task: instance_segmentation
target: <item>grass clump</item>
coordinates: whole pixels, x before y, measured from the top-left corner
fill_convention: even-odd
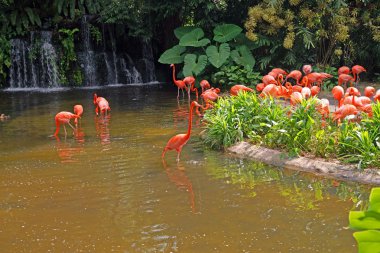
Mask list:
[[[205,143],[216,149],[225,148],[243,140],[247,140],[252,143],[272,148],[286,150],[292,155],[309,155],[326,158],[338,158],[345,162],[352,163],[358,163],[363,167],[380,167],[380,103],[373,104],[373,117],[369,118],[366,114],[362,114],[363,119],[358,123],[345,121],[339,126],[330,119],[323,120],[317,109],[317,99],[313,98],[304,101],[295,107],[283,106],[271,98],[260,98],[254,93],[239,93],[239,96],[219,98],[213,109],[208,111],[205,115],[206,126]]]

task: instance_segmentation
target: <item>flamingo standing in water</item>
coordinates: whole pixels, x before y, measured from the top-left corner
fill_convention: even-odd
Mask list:
[[[185,82],[182,80],[178,80],[176,79],[175,70],[175,66],[176,65],[172,64],[169,66],[173,68],[173,70],[172,75],[174,84],[176,85],[178,89],[177,98],[178,100],[179,98],[179,92],[180,88],[182,90],[182,94],[183,94],[183,90],[184,88],[187,92],[187,87]]]
[[[192,127],[192,120],[193,108],[196,107],[200,107],[202,106],[195,101],[193,101],[190,106],[189,119],[188,124],[188,128],[187,133],[183,134],[178,134],[169,139],[162,153],[162,159],[164,159],[165,155],[165,153],[169,150],[174,150],[174,148],[177,152],[177,163],[180,159],[180,154],[184,145],[187,143],[190,138],[191,131]]]
[[[54,136],[58,136],[59,130],[60,130],[60,126],[62,125],[64,126],[65,136],[67,135],[67,130],[66,132],[65,124],[68,124],[75,132],[75,128],[70,124],[70,120],[73,119],[80,118],[80,116],[66,111],[62,111],[58,113],[57,113],[55,117],[56,130],[55,131]]]
[[[95,111],[97,116],[100,110],[101,115],[102,113],[106,115],[107,115],[107,112],[111,110],[111,109],[108,102],[105,98],[101,97],[98,97],[96,93],[94,93],[94,97],[93,101],[96,107]]]
[[[83,106],[78,104],[79,105],[75,105],[74,108],[74,114],[75,114],[81,117],[83,113]],[[78,118],[75,118],[74,121],[74,122],[77,127],[78,123]]]
[[[187,87],[189,102],[190,100],[190,92],[192,91],[196,93],[196,98],[198,101],[198,91],[196,87],[195,89],[195,78],[192,76],[188,76],[183,79],[183,80],[185,84]]]

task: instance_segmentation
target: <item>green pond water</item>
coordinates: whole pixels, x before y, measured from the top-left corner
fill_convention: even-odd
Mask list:
[[[177,103],[177,89],[160,88],[159,85],[116,87],[51,91],[0,91],[0,112],[12,116],[9,120],[0,122],[0,252],[7,252],[324,252],[357,252],[356,243],[348,226],[348,214],[350,210],[365,208],[369,193],[370,187],[323,179],[304,174],[271,167],[231,156],[222,152],[209,150],[203,145],[198,135],[203,127],[202,120],[194,114],[194,126],[191,139],[183,150],[180,163],[176,163],[176,152],[170,150],[166,155],[166,163],[161,162],[161,151],[170,137],[179,133],[185,133],[187,128],[188,102],[183,98]],[[75,104],[82,104],[85,111],[75,135],[69,126],[66,139],[62,128],[58,140],[51,136],[55,131],[54,116],[58,111],[72,111]],[[108,117],[96,117],[92,97],[93,92],[108,99],[112,110]]]

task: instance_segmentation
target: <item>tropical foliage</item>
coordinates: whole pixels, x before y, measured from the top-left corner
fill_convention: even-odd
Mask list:
[[[262,99],[253,93],[241,93],[237,96],[218,99],[213,109],[206,112],[204,118],[207,123],[205,128],[205,143],[214,148],[224,148],[246,139],[252,143],[272,148],[277,148],[288,151],[292,155],[300,155],[305,154],[320,157],[338,158],[345,162],[357,163],[362,167],[380,167],[380,162],[378,158],[380,154],[380,103],[373,105],[374,116],[370,118],[364,115],[361,123],[345,122],[339,126],[329,121],[325,124],[316,109],[316,102],[314,98],[305,101],[293,108],[285,107],[277,103],[271,98]]]
[[[324,65],[334,65],[343,64],[350,65],[354,62],[364,63],[369,68],[375,66],[379,67],[380,43],[380,2],[375,0],[355,1],[338,0],[334,1],[319,1],[315,0],[309,1],[290,0],[284,1],[276,0],[272,1],[262,1],[250,7],[248,11],[248,17],[245,24],[246,34],[249,39],[256,42],[266,44],[267,48],[261,53],[259,58],[260,66],[264,68],[267,64],[289,66],[295,65],[297,69],[304,63],[314,63]],[[371,53],[375,57],[368,57]]]
[[[224,24],[215,27],[213,30],[212,39],[206,38],[203,29],[196,27],[181,27],[174,30],[175,36],[179,39],[179,44],[165,51],[160,57],[159,62],[165,64],[184,64],[183,69],[183,76],[198,76],[205,72],[206,66],[210,69],[219,69],[224,66],[236,65],[241,66],[251,72],[255,62],[255,60],[249,48],[249,42],[243,39],[242,28],[233,24]]]
[[[372,189],[369,200],[369,206],[367,210],[363,211],[350,211],[349,217],[350,227],[357,230],[362,230],[353,234],[358,244],[359,253],[368,253],[377,252],[380,248],[380,188],[377,187]]]

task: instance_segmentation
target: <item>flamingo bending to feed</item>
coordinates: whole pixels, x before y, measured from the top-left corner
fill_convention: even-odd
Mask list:
[[[176,65],[172,64],[169,66],[173,68],[172,76],[174,84],[176,85],[178,89],[177,98],[178,100],[179,98],[179,90],[181,89],[183,94],[183,90],[184,88],[187,92],[187,87],[184,81],[182,80],[178,80],[176,79],[175,70],[175,66]]]
[[[203,93],[206,89],[210,89],[211,87],[211,86],[207,80],[202,80],[200,83],[201,88],[202,92]]]
[[[183,80],[186,86],[187,86],[188,95],[189,101],[190,99],[190,92],[192,91],[196,93],[196,99],[198,99],[198,91],[196,87],[195,89],[195,78],[192,76],[188,76],[183,79]]]
[[[354,78],[351,76],[347,74],[342,74],[338,76],[338,85],[340,85],[345,84],[347,88],[347,82],[349,82],[351,87],[352,85],[353,87]]]
[[[169,150],[174,150],[174,148],[177,152],[177,163],[180,159],[180,154],[184,145],[187,143],[190,138],[191,131],[192,125],[192,120],[193,108],[196,107],[200,107],[202,106],[195,101],[193,101],[190,106],[189,119],[188,124],[188,128],[187,133],[183,134],[178,134],[169,139],[162,153],[162,159],[164,159],[165,155],[165,153]]]
[[[64,126],[65,136],[67,135],[67,130],[66,132],[65,124],[68,124],[75,132],[75,128],[70,124],[70,119],[73,119],[80,118],[80,116],[66,111],[62,111],[58,113],[57,113],[55,117],[56,130],[55,131],[54,136],[58,136],[59,131],[60,129],[60,125],[62,125]]]
[[[83,106],[78,104],[79,105],[75,105],[74,108],[74,114],[75,114],[81,117],[83,113]],[[78,118],[75,118],[74,121],[75,125],[79,124],[78,123]]]
[[[333,121],[337,121],[337,119],[339,123],[340,121],[340,120],[345,118],[346,117],[350,115],[357,115],[358,113],[358,112],[357,108],[353,105],[349,104],[345,104],[337,109],[333,114]]]
[[[270,84],[265,87],[260,95],[260,97],[267,97],[265,96],[277,97],[279,92],[279,89],[277,85],[273,84]]]
[[[350,72],[350,68],[346,66],[343,66],[339,68],[338,71],[338,76],[342,74],[347,74],[347,76]]]
[[[359,65],[356,65],[352,67],[352,71],[354,79],[356,84],[358,84],[360,79],[359,76],[360,73],[362,72],[366,72],[366,70],[363,66]]]
[[[299,85],[300,85],[300,81],[302,77],[302,72],[298,70],[294,70],[290,72],[286,77],[285,81],[287,81],[289,77],[290,78],[294,79],[296,80],[296,84]]]
[[[234,96],[238,95],[239,91],[246,91],[253,92],[253,89],[250,88],[245,86],[246,85],[235,85],[231,87],[230,92],[231,95]]]
[[[374,96],[375,92],[376,92],[375,88],[371,86],[366,86],[368,87],[365,87],[364,91],[364,95],[369,98],[372,98],[370,97]]]
[[[96,115],[98,115],[100,110],[101,115],[102,113],[106,115],[108,111],[112,110],[111,109],[107,100],[103,97],[98,97],[96,93],[94,95],[94,99],[93,101],[96,107],[95,109]]]

